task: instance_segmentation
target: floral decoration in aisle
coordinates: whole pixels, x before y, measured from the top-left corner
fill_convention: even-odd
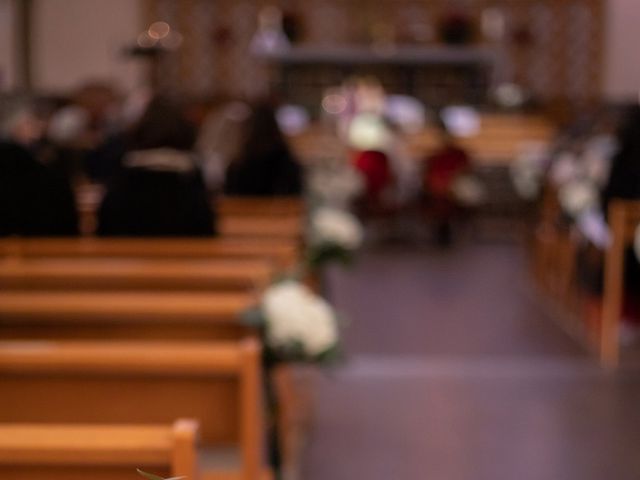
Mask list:
[[[265,290],[258,305],[244,314],[244,322],[261,328],[263,332],[266,361],[268,365],[285,362],[326,363],[336,359],[340,349],[340,338],[337,314],[327,301],[317,295],[308,287],[295,279],[286,279],[275,283]]]
[[[364,237],[362,225],[354,215],[344,210],[324,206],[316,209],[311,215],[310,224],[309,244],[307,256],[308,265],[311,269],[315,269],[335,260],[344,264],[350,264],[356,251],[361,247]]]
[[[534,200],[539,197],[542,187],[544,181],[545,171],[550,157],[545,144],[532,142],[522,146],[519,153],[509,168],[510,177],[514,187],[518,195],[525,200]]]
[[[565,213],[575,220],[590,210],[595,210],[599,208],[599,191],[596,184],[588,178],[576,178],[560,186],[558,190],[558,198],[560,205]]]
[[[365,183],[362,174],[350,165],[342,164],[344,165],[331,165],[320,168],[316,168],[310,173],[308,185],[309,192],[311,196],[312,203],[329,206],[336,208],[345,209],[364,191]]]

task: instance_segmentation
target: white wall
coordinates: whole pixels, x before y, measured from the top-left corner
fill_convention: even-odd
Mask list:
[[[15,53],[16,49],[14,28],[15,24],[15,17],[14,0],[0,0],[0,91],[13,88],[15,84],[16,67],[15,60],[16,62]]]
[[[614,100],[637,99],[640,88],[640,0],[605,0],[607,4],[607,42],[605,52],[604,92],[607,97]]]
[[[33,82],[35,88],[47,91],[67,91],[76,87],[84,81],[97,79],[114,81],[123,88],[128,89],[137,85],[140,75],[139,65],[121,55],[121,51],[124,46],[132,43],[143,28],[142,7],[140,0],[35,0],[33,5],[32,32],[33,57],[32,62]]]

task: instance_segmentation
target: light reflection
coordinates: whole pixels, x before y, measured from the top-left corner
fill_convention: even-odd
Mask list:
[[[322,102],[322,106],[323,110],[330,114],[334,115],[338,115],[342,113],[346,110],[347,106],[347,101],[345,97],[339,94],[328,94],[323,98]]]
[[[152,24],[149,28],[147,34],[152,38],[158,40],[162,39],[168,36],[171,30],[171,28],[169,24],[163,21],[157,21]]]

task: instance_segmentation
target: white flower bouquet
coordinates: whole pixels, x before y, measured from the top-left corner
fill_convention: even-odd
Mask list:
[[[337,167],[317,169],[311,174],[309,182],[309,191],[321,204],[332,206],[336,208],[347,208],[353,200],[363,193],[365,184],[364,179],[361,173],[351,166],[347,165]]]
[[[329,361],[335,357],[339,351],[340,340],[337,315],[330,305],[323,299],[315,294],[306,286],[296,280],[288,279],[276,283],[266,289],[258,306],[245,313],[245,321],[249,324],[262,327],[264,334],[265,351],[268,363],[289,362],[313,362],[320,363]]]
[[[332,260],[336,260],[349,264],[354,253],[363,243],[364,234],[362,226],[357,218],[352,214],[348,212],[329,207],[320,207],[312,214],[311,218],[308,262],[312,269]]]
[[[558,199],[561,207],[565,214],[574,219],[579,217],[586,212],[592,210],[599,208],[599,190],[596,184],[588,178],[579,178],[569,181],[558,188]]]
[[[509,172],[514,187],[518,195],[525,200],[534,200],[539,196],[544,178],[546,166],[549,156],[546,145],[533,142],[524,144],[520,147],[520,151],[514,161],[509,168]]]

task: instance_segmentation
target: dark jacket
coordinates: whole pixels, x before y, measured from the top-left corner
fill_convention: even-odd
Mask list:
[[[215,219],[200,171],[192,163],[191,168],[182,168],[176,169],[143,165],[138,162],[125,167],[111,184],[99,209],[97,234],[103,236],[206,236],[215,234]],[[152,150],[133,153],[151,157],[155,154]],[[188,154],[173,151],[175,157],[189,158]]]
[[[262,154],[260,158],[244,159],[233,162],[227,167],[224,192],[229,195],[250,196],[292,196],[301,195],[303,188],[303,177],[302,168],[286,149],[279,149]]]
[[[73,192],[66,178],[62,175],[38,162],[28,150],[16,143],[0,143],[0,236],[16,235],[33,236],[72,236],[78,234],[78,219]]]

